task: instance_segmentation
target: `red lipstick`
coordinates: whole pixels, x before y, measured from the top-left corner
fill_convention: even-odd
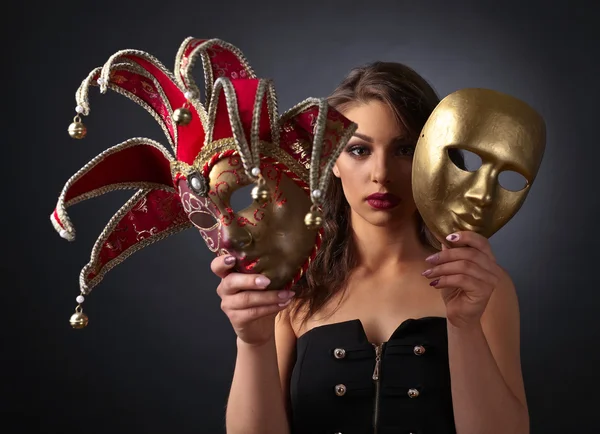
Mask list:
[[[382,210],[386,210],[391,209],[395,207],[400,203],[400,199],[396,196],[390,193],[374,193],[366,199],[370,206],[376,209]]]

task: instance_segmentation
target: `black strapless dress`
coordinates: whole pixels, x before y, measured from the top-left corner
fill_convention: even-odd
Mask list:
[[[297,342],[297,359],[292,372],[290,390],[292,410],[291,434],[455,434],[448,356],[446,319],[440,316],[405,320],[394,332],[388,342],[377,346],[368,342],[362,323],[358,319],[316,327],[300,337]]]

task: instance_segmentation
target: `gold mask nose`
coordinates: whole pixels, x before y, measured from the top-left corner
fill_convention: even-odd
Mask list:
[[[248,247],[252,244],[253,240],[252,234],[245,228],[241,227],[234,223],[228,227],[224,230],[224,234],[223,245],[225,249],[238,250],[242,250]]]

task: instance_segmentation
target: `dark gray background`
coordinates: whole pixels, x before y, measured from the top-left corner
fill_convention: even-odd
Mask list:
[[[326,96],[351,67],[376,59],[406,62],[428,79],[442,96],[463,87],[490,87],[523,98],[543,113],[548,125],[547,152],[538,177],[520,213],[491,240],[500,263],[510,271],[518,289],[522,318],[522,359],[534,433],[597,433],[599,379],[597,253],[599,151],[598,134],[598,25],[593,2],[560,2],[551,7],[547,1],[437,1],[378,2],[281,2],[276,8],[260,2],[48,2],[34,7],[22,1],[14,12],[5,12],[4,90],[11,100],[4,107],[4,177],[2,288],[3,326],[2,420],[13,434],[30,427],[42,433],[222,433],[225,403],[234,365],[235,338],[215,291],[218,281],[209,271],[210,255],[199,235],[190,229],[139,252],[109,273],[84,304],[91,321],[89,328],[74,332],[68,324],[78,292],[78,275],[104,225],[131,193],[119,192],[76,205],[69,211],[77,231],[76,243],[65,242],[54,231],[48,218],[67,179],[99,152],[132,136],[147,136],[167,143],[153,119],[139,106],[115,93],[102,95],[93,87],[87,139],[72,141],[65,131],[74,114],[76,88],[89,72],[119,49],[134,48],[148,51],[172,69],[176,52],[184,37],[221,38],[241,48],[259,75],[275,79],[281,112],[309,96]]]

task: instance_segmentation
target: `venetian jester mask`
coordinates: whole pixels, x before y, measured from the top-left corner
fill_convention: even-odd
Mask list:
[[[109,89],[128,97],[146,109],[160,124],[171,147],[171,151],[155,141],[144,138],[133,138],[108,149],[90,161],[66,183],[50,220],[63,238],[74,241],[75,231],[66,211],[71,205],[116,189],[131,188],[137,191],[112,218],[94,245],[89,263],[83,267],[80,276],[80,292],[71,322],[74,328],[86,327],[88,320],[82,309],[84,299],[112,268],[140,249],[180,231],[195,227],[211,251],[218,255],[233,254],[238,260],[237,271],[266,274],[271,280],[270,289],[287,289],[301,277],[319,247],[322,233],[320,207],[331,169],[340,152],[356,129],[355,125],[320,99],[308,98],[280,116],[274,87],[270,80],[257,78],[243,54],[234,46],[218,39],[202,40],[187,37],[178,51],[173,75],[152,55],[136,50],[122,50],[111,56],[105,64],[90,73],[76,93],[77,114],[69,129],[70,136],[80,139],[87,135],[81,117],[89,115],[88,90],[94,84],[104,93]],[[233,192],[253,183],[252,204],[239,212],[233,209],[231,199]],[[205,77],[205,99],[200,101],[200,92],[191,75],[196,59],[201,60]]]
[[[526,103],[512,96],[489,89],[473,89],[459,90],[442,99],[425,124],[416,146],[413,162],[412,183],[414,199],[426,225],[439,240],[443,241],[447,235],[460,230],[474,231],[490,238],[515,215],[522,205],[536,177],[545,151],[546,133],[545,123],[541,115]],[[449,153],[450,149],[460,149],[475,154],[481,163],[477,170],[465,170],[454,164]],[[504,172],[515,172],[525,178],[524,186],[517,188],[508,188],[499,181]]]

